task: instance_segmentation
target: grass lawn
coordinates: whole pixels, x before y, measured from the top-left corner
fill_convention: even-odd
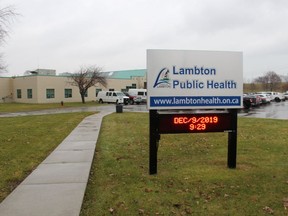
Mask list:
[[[64,105],[62,107],[60,103],[55,103],[39,104],[35,104],[15,103],[0,103],[0,113],[15,112],[28,111],[32,111],[48,109],[55,109],[62,108],[77,107],[96,106],[100,105],[99,103],[95,102],[87,102],[84,104],[80,102],[74,103],[64,103]]]
[[[104,118],[99,138],[97,143],[96,152],[80,216],[109,215],[232,215],[288,215],[288,120],[279,120],[248,118],[239,118],[238,125],[238,138],[237,169],[227,169],[227,151],[228,133],[187,134],[175,135],[162,135],[158,152],[158,175],[148,175],[149,151],[148,122],[148,114],[140,113],[124,113],[122,114],[112,114]]]
[[[80,113],[73,113],[49,115],[6,118],[0,118],[0,198],[0,202],[33,170],[49,155],[76,126],[87,116],[93,114],[90,112],[82,112]]]

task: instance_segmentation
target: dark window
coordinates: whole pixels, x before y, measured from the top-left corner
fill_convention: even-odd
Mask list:
[[[17,98],[22,98],[22,94],[21,89],[17,89]]]
[[[55,98],[55,90],[53,89],[46,89],[46,97],[47,99],[54,98]]]
[[[72,98],[72,89],[65,89],[65,93],[63,94],[65,94],[65,98]]]
[[[27,98],[31,99],[32,97],[32,89],[27,89]]]
[[[96,89],[96,97],[97,97],[99,92],[103,90],[101,89]]]
[[[138,92],[138,95],[143,96],[144,94],[144,92]]]

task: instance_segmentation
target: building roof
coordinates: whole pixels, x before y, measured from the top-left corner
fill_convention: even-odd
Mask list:
[[[101,72],[109,79],[130,79],[133,77],[146,77],[147,69],[135,69],[133,70],[123,70],[117,71]],[[37,70],[30,72],[32,71],[28,71],[22,76],[16,76],[14,77],[39,76],[54,76],[63,77],[70,76],[73,74],[68,72],[64,73],[60,73],[59,75],[56,75],[56,70],[47,70],[41,69],[40,74]],[[3,78],[12,78],[10,77],[0,77]],[[52,71],[51,72],[51,73],[48,72]]]
[[[147,70],[145,69],[136,69],[134,70],[126,70],[116,71],[104,72],[107,77],[107,78],[116,79],[131,79],[131,77],[145,77],[146,75]]]

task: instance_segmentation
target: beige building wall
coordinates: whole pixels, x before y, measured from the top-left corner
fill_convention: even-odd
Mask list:
[[[146,76],[144,77],[132,77],[133,82],[138,86],[136,87],[140,89],[147,88],[146,80],[147,80]]]
[[[25,76],[9,78],[0,78],[0,99],[9,96],[10,97],[9,102],[26,103],[60,103],[61,101],[66,102],[81,102],[81,98],[78,87],[71,85],[71,79],[65,76],[33,75]],[[96,101],[96,92],[100,90],[107,90],[112,89],[116,91],[121,91],[128,88],[132,86],[136,88],[142,88],[143,84],[141,79],[137,78],[138,79],[107,79],[107,86],[106,88],[100,85],[99,84],[95,86],[88,89],[88,94],[85,100],[88,101]],[[73,93],[69,97],[65,96],[65,88],[66,90]],[[54,94],[51,97],[51,91]],[[28,94],[30,93],[30,99]],[[5,101],[2,99],[1,102]]]
[[[107,79],[107,87],[105,88],[102,86],[98,86],[97,88],[101,88],[102,87],[102,90],[106,90],[113,89],[116,91],[120,91],[127,88],[128,87],[134,85],[132,84],[136,85],[136,89],[138,86],[136,81],[132,79]]]
[[[81,98],[78,87],[71,85],[68,77],[50,76],[35,75],[35,76],[18,77],[14,79],[14,101],[21,103],[60,103],[61,101],[66,102],[81,102]],[[88,97],[85,97],[86,101],[91,101],[95,100],[96,96],[96,92],[95,87],[91,87],[88,91]],[[71,91],[71,97],[65,97],[65,89]],[[28,98],[28,94],[27,93],[28,89],[32,89],[32,98]],[[21,92],[21,98],[17,98],[17,90]],[[48,96],[48,91],[53,91],[53,96]]]
[[[38,103],[37,98],[38,94],[37,93],[37,76],[25,76],[21,77],[18,77],[12,78],[13,86],[13,100],[14,102],[23,103]],[[32,98],[28,98],[28,89],[31,89],[32,93]],[[18,90],[18,94],[17,96],[17,92]]]
[[[37,79],[38,87],[38,103],[60,103],[61,101],[66,102],[77,102],[81,101],[81,99],[78,88],[75,86],[70,85],[68,77],[47,76],[37,76],[38,80]],[[71,89],[72,91],[72,97],[65,97],[65,89]],[[47,95],[47,90],[54,90],[54,98],[48,98]],[[90,92],[88,92],[88,96],[87,101],[90,100]]]
[[[10,102],[13,101],[13,91],[12,82],[11,78],[10,78],[2,77],[4,78],[0,78],[0,103],[6,102]]]

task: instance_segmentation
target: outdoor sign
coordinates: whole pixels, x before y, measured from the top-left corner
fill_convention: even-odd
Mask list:
[[[161,134],[178,133],[228,132],[228,145],[227,166],[230,168],[236,168],[237,139],[237,109],[242,107],[243,83],[243,61],[241,52],[196,51],[195,51],[165,50],[147,50],[147,106],[149,110],[149,174],[157,174],[157,155]],[[202,113],[192,112],[187,112],[188,109],[200,109]],[[203,113],[203,109],[210,110]]]
[[[242,52],[214,51],[163,50],[147,50],[147,92],[148,90],[147,106],[149,110],[153,109],[157,110],[164,109],[205,109],[242,108],[243,82],[243,61]]]

